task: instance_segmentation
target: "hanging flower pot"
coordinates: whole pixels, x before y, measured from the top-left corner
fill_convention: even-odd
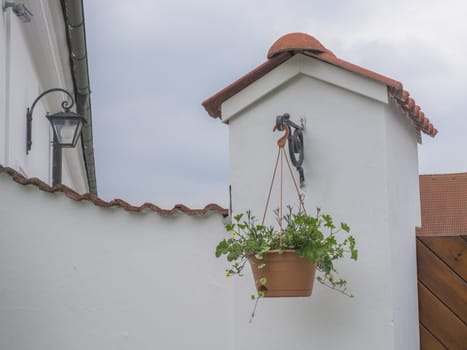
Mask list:
[[[345,292],[346,286],[346,281],[338,278],[334,263],[347,255],[353,260],[357,260],[358,254],[354,237],[350,233],[350,228],[344,222],[337,226],[329,215],[321,214],[318,208],[316,216],[310,216],[302,212],[295,213],[289,206],[287,213],[282,217],[286,225],[283,229],[278,230],[274,227],[256,223],[256,219],[249,211],[235,216],[232,223],[225,226],[226,230],[230,233],[230,237],[219,242],[216,248],[216,257],[225,255],[231,266],[226,272],[227,277],[235,275],[242,276],[245,265],[249,261],[252,268],[259,297],[281,295],[269,291],[276,290],[283,291],[284,296],[311,296],[312,283],[309,279],[313,280],[315,270],[318,270],[318,281],[333,289]],[[302,286],[294,280],[299,280]],[[283,287],[289,283],[290,287]]]
[[[225,271],[227,277],[234,275],[242,276],[243,270],[248,261],[251,265],[257,293],[251,297],[256,301],[252,316],[253,318],[259,298],[266,297],[305,297],[311,295],[316,269],[318,273],[317,278],[319,282],[346,295],[346,281],[337,277],[337,272],[334,266],[335,261],[348,255],[351,259],[356,260],[358,255],[355,240],[350,234],[350,227],[346,224],[335,225],[331,215],[321,214],[319,208],[315,216],[308,215],[294,177],[292,173],[290,164],[284,149],[289,133],[288,125],[283,125],[286,134],[278,140],[279,150],[261,225],[257,223],[255,217],[248,211],[234,216],[232,222],[224,227],[230,234],[230,238],[224,239],[216,246],[216,258],[225,255],[231,267]],[[296,213],[289,206],[287,212],[283,214],[282,197],[282,179],[284,159],[287,163],[299,200],[299,208]],[[279,227],[267,226],[264,223],[276,173],[280,173],[280,207],[275,211],[277,222]],[[281,169],[277,172],[277,168],[280,163]]]
[[[265,254],[263,259],[260,260],[253,256],[248,257],[256,285],[257,291],[264,293],[264,297],[307,297],[311,295],[312,291],[317,263],[309,261],[303,257],[298,256],[295,250],[270,250]]]

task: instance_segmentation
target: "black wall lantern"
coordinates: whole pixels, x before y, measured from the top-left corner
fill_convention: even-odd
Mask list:
[[[50,115],[47,113],[46,117],[47,117],[51,124],[54,132],[54,145],[57,145],[61,147],[75,147],[81,133],[82,128],[85,122],[86,122],[84,118],[78,114],[70,111],[74,104],[73,96],[66,90],[59,88],[54,88],[46,91],[39,95],[33,103],[30,108],[27,109],[27,135],[26,154],[28,154],[31,149],[32,143],[32,117],[34,108],[39,99],[45,95],[52,92],[61,92],[67,94],[71,101],[71,102],[65,100],[61,104],[63,111]]]

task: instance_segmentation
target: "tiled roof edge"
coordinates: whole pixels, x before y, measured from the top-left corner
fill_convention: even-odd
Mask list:
[[[400,105],[402,109],[408,113],[408,115],[413,122],[417,129],[421,130],[426,134],[432,137],[436,136],[438,131],[429,120],[421,109],[415,102],[415,101],[410,95],[408,91],[403,89],[402,86],[399,88],[388,86],[388,91],[390,96]]]
[[[0,164],[0,173],[6,173],[16,182],[22,185],[33,185],[42,191],[51,193],[60,192],[64,193],[65,196],[75,201],[81,201],[86,200],[90,201],[96,206],[105,208],[118,207],[130,212],[141,212],[146,209],[151,210],[156,213],[165,216],[181,213],[192,216],[197,215],[204,215],[213,212],[221,215],[225,217],[228,216],[228,210],[216,204],[211,203],[200,209],[193,209],[181,204],[177,204],[171,209],[163,209],[152,203],[145,203],[140,206],[134,206],[121,199],[114,199],[110,201],[106,201],[91,193],[80,194],[65,185],[60,184],[60,185],[51,186],[37,178],[27,178],[10,167],[4,167]]]
[[[421,110],[420,106],[416,105],[415,100],[410,95],[408,91],[403,89],[402,83],[393,79],[359,66],[336,57],[328,53],[318,53],[297,51],[295,52],[284,52],[270,59],[240,78],[209,98],[205,100],[202,104],[210,116],[214,118],[221,118],[221,107],[222,103],[268,73],[272,70],[298,53],[304,54],[340,68],[356,73],[381,82],[387,86],[390,97],[394,99],[408,115],[413,122],[416,129],[432,137],[433,137],[439,132]]]
[[[293,54],[288,52],[284,52],[270,59],[254,69],[250,72],[227,86],[201,103],[211,117],[216,118],[221,118],[221,107],[222,103],[256,81],[293,56]]]

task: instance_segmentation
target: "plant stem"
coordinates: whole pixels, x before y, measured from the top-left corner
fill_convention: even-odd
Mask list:
[[[345,291],[335,287],[326,283],[322,280],[318,279],[318,283],[319,282],[323,285],[329,288],[338,292],[342,293],[342,294],[352,298],[354,297],[354,295],[346,293]]]
[[[255,299],[256,299],[255,302],[253,310],[250,316],[249,323],[252,323],[253,318],[254,318],[258,303],[261,297],[258,294]]]

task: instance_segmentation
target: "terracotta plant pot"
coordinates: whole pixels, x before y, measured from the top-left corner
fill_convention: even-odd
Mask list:
[[[264,292],[264,297],[306,297],[311,295],[317,263],[310,263],[307,259],[299,257],[294,250],[271,250],[265,255],[263,260],[258,260],[253,256],[249,258],[257,290]],[[259,282],[261,278],[266,278],[266,283],[264,286]],[[257,267],[262,264],[266,264],[261,270]]]

